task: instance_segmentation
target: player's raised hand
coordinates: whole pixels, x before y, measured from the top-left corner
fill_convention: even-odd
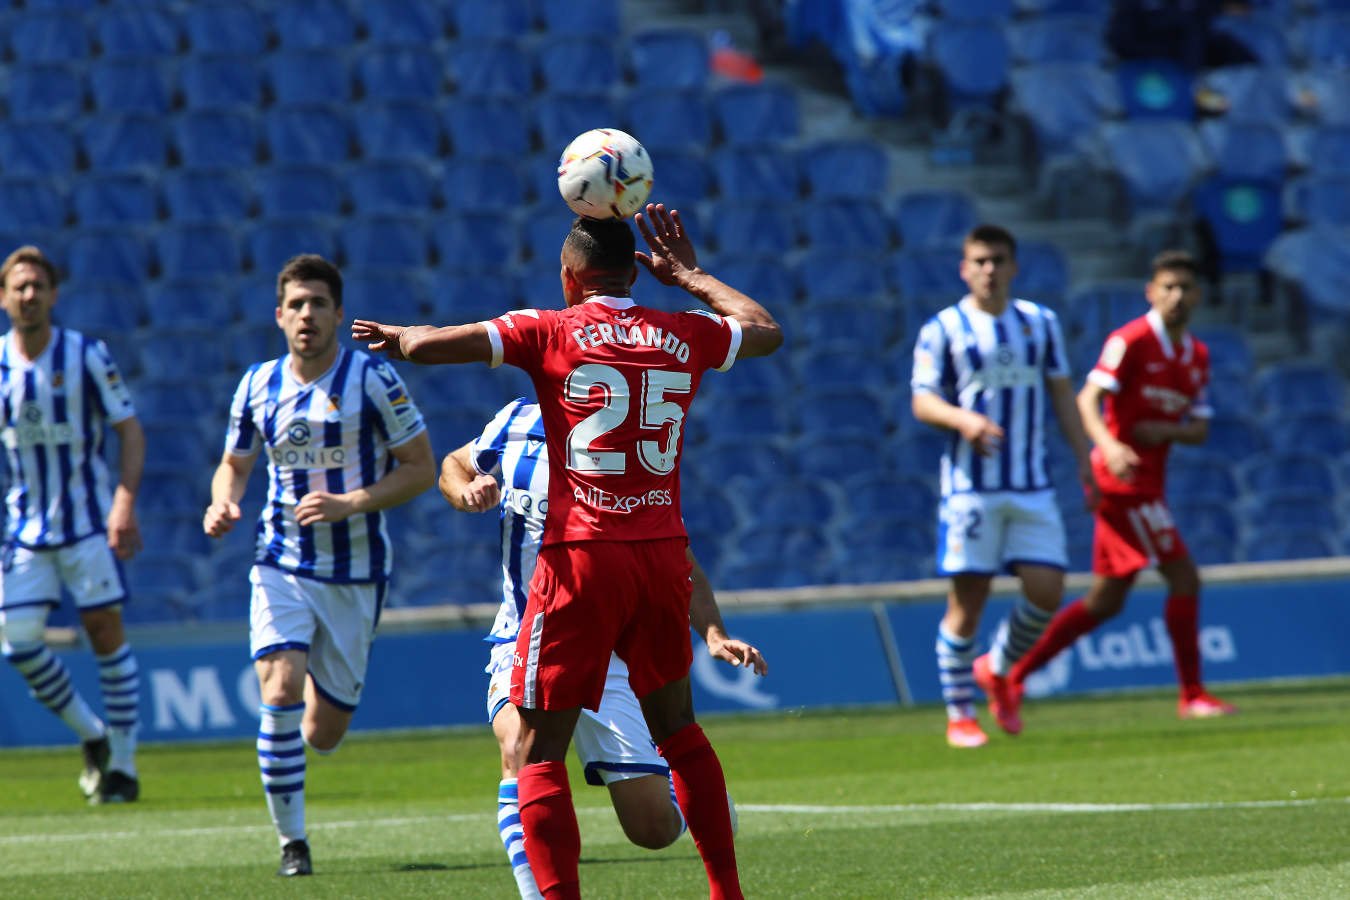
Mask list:
[[[768,666],[761,652],[755,647],[741,640],[731,638],[723,634],[715,633],[705,638],[710,655],[737,667],[743,666],[761,676],[768,675]]]
[[[650,250],[650,255],[636,250],[634,259],[650,272],[657,280],[666,285],[675,285],[683,273],[691,272],[698,267],[695,249],[685,230],[678,210],[667,210],[663,204],[647,204],[645,217],[641,211],[634,216],[639,231]]]
[[[464,487],[461,496],[462,509],[469,512],[484,512],[496,508],[500,501],[501,495],[500,488],[495,478],[489,475],[478,475]]]
[[[382,353],[391,360],[402,361],[407,360],[400,348],[400,339],[406,328],[402,326],[387,325],[368,320],[356,319],[352,321],[351,334],[353,339],[365,343],[370,351]]]
[[[991,456],[998,452],[1004,438],[1004,430],[984,415],[970,411],[964,411],[958,430],[962,437],[973,445],[976,451],[982,456]]]
[[[242,516],[242,512],[238,504],[230,501],[216,501],[208,506],[203,517],[203,529],[206,534],[214,538],[218,538],[233,530],[234,525]]]
[[[296,507],[296,520],[299,525],[306,526],[324,522],[336,522],[347,518],[355,511],[353,503],[346,495],[326,492],[312,491],[302,497]]]

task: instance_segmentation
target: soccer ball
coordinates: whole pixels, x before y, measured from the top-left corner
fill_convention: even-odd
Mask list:
[[[558,164],[558,188],[567,205],[578,215],[595,219],[626,218],[639,210],[648,198],[653,182],[653,166],[647,151],[634,137],[616,129],[593,129],[578,136],[564,149]]]

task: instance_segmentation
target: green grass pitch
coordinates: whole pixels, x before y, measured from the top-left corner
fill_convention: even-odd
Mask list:
[[[1015,739],[995,733],[981,750],[950,750],[942,739],[942,712],[934,707],[707,718],[704,724],[721,757],[740,812],[739,856],[746,895],[764,898],[1350,898],[1350,680],[1230,688],[1222,694],[1242,708],[1238,717],[1179,722],[1172,692],[1027,703],[1027,732]],[[0,895],[9,898],[508,898],[516,893],[495,828],[496,748],[486,729],[395,735],[353,734],[334,757],[309,757],[307,800],[316,875],[307,879],[277,879],[278,848],[266,815],[251,743],[146,746],[140,754],[142,801],[130,807],[88,808],[76,791],[77,748],[0,752]],[[575,767],[571,775],[583,837],[582,889],[597,898],[706,898],[703,868],[688,836],[662,852],[643,851],[625,842],[602,790],[585,786]]]

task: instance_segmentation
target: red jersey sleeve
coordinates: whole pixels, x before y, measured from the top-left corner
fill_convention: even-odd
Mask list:
[[[510,311],[483,323],[492,345],[493,355],[489,365],[494,368],[504,363],[518,367],[532,374],[540,368],[548,338],[556,326],[557,310],[518,309]]]
[[[1113,394],[1120,393],[1122,383],[1128,383],[1134,370],[1137,353],[1131,351],[1137,347],[1137,341],[1132,341],[1123,329],[1118,329],[1110,335],[1104,345],[1097,361],[1087,377],[1089,381]]]

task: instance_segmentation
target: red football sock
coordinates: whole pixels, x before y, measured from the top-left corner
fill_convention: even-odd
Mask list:
[[[548,900],[567,900],[580,897],[578,870],[580,851],[580,836],[571,796],[565,761],[549,761],[526,765],[518,771],[519,807],[526,853],[537,887]]]
[[[1173,649],[1175,663],[1182,699],[1188,701],[1203,692],[1200,676],[1200,654],[1198,644],[1198,597],[1186,595],[1171,595],[1166,600],[1164,616]]]
[[[1101,622],[1089,612],[1080,598],[1059,610],[1031,649],[1016,663],[1010,668],[1008,677],[1011,682],[1020,684],[1031,673],[1039,669],[1081,636],[1096,627]]]
[[[740,887],[723,770],[713,749],[698,724],[689,724],[659,745],[658,751],[670,766],[677,800],[697,848],[704,861],[710,884],[710,900],[739,900],[743,897]]]

